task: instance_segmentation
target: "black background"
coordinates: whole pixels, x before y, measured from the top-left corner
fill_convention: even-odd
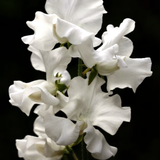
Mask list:
[[[97,36],[100,36],[105,29],[106,25],[111,24],[118,27],[124,18],[131,18],[136,21],[136,27],[134,31],[127,36],[134,42],[134,49],[132,57],[137,58],[151,57],[153,63],[152,68],[153,73],[152,77],[146,78],[142,84],[138,88],[135,95],[131,89],[115,90],[115,93],[120,94],[123,106],[130,106],[132,110],[132,118],[130,123],[123,123],[115,136],[106,135],[107,141],[112,145],[118,147],[118,154],[111,160],[159,160],[160,158],[159,150],[160,138],[160,133],[159,129],[160,125],[160,118],[159,114],[160,108],[160,53],[159,48],[160,44],[160,1],[152,0],[120,0],[122,1],[105,0],[104,4],[106,9],[108,12],[104,17],[102,29]],[[30,117],[28,117],[17,108],[11,105],[8,101],[9,100],[8,93],[8,87],[12,84],[14,80],[21,80],[25,82],[33,81],[33,80],[45,78],[45,74],[34,70],[31,65],[30,60],[30,53],[27,49],[27,45],[23,44],[20,37],[33,33],[33,31],[28,28],[26,24],[26,20],[33,20],[36,11],[41,11],[45,12],[44,8],[45,0],[0,0],[0,58],[1,62],[0,91],[0,97],[1,101],[0,110],[0,159],[5,160],[18,160],[17,151],[15,145],[15,139],[22,139],[26,135],[33,135],[33,122],[36,116],[32,113]],[[69,69],[72,73],[74,75],[73,65],[70,65]]]

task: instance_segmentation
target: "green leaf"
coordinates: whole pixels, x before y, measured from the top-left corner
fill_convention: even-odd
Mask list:
[[[88,84],[89,86],[97,75],[98,73],[98,72],[94,66],[91,70],[89,77]]]

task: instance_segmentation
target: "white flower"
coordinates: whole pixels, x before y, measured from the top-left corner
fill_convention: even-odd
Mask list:
[[[39,108],[40,109],[36,108],[35,112],[39,115],[36,119],[34,123],[34,131],[37,135],[39,137],[34,136],[30,136],[28,135],[23,139],[17,139],[16,142],[16,146],[18,150],[18,153],[19,157],[23,158],[26,160],[59,160],[63,157],[65,146],[62,146],[58,145],[46,135],[44,126],[43,125],[43,117],[42,115],[41,117],[39,113],[41,109],[42,112],[41,112],[44,116],[47,111],[48,113],[47,109],[45,112],[44,106],[41,106],[40,104]]]
[[[22,37],[23,42],[30,45],[34,46],[34,47],[44,51],[53,49],[53,48],[57,42],[58,44],[58,42],[62,44],[69,42],[69,43],[78,45],[79,44],[87,38],[85,37],[91,36],[95,42],[95,45],[98,45],[100,43],[99,39],[95,39],[94,35],[96,35],[99,30],[100,30],[102,22],[102,14],[106,12],[102,4],[104,2],[101,0],[80,0],[82,1],[76,0],[47,0],[45,6],[45,8],[48,14],[45,14],[41,12],[36,12],[35,19],[32,21],[28,21],[27,24],[30,28],[34,30],[34,34],[28,36]],[[74,47],[70,50],[74,51]]]
[[[14,84],[9,87],[9,89],[10,103],[15,106],[18,106],[22,111],[28,115],[29,115],[31,109],[34,104],[42,104],[44,103],[48,105],[56,105],[59,103],[59,99],[54,95],[56,95],[58,90],[61,90],[61,86],[63,86],[63,82],[67,86],[70,80],[70,76],[68,72],[66,70],[67,66],[71,59],[69,55],[65,52],[67,52],[67,48],[63,47],[53,50],[49,52],[41,52],[30,46],[29,49],[33,52],[31,57],[32,65],[33,65],[35,69],[46,72],[46,80],[37,80],[29,83],[25,83],[20,81],[15,81]]]
[[[126,18],[120,25],[120,27],[115,27],[115,28],[111,25],[107,25],[107,31],[103,33],[102,39],[103,43],[101,47],[100,47],[96,50],[95,51],[93,47],[92,40],[88,38],[85,42],[78,46],[77,47],[78,50],[84,62],[87,67],[91,68],[94,66],[100,75],[107,76],[107,90],[109,91],[115,89],[116,87],[121,88],[123,88],[127,87],[132,88],[135,93],[136,89],[141,82],[147,77],[151,76],[152,72],[151,71],[151,62],[150,58],[138,58],[136,59],[130,58],[133,49],[133,45],[130,39],[126,38],[125,35],[134,30],[135,23],[133,20]]]
[[[105,82],[97,76],[92,83],[88,87],[88,79],[82,79],[81,77],[77,77],[71,80],[70,87],[68,90],[69,100],[66,105],[62,110],[68,117],[68,119],[57,117],[52,114],[47,114],[44,118],[44,123],[46,134],[58,144],[61,145],[68,145],[74,143],[78,136],[85,133],[84,140],[87,146],[86,146],[88,151],[91,152],[92,156],[98,159],[107,159],[112,156],[116,155],[117,149],[109,145],[100,131],[94,128],[93,126],[98,126],[104,130],[112,135],[116,133],[123,121],[130,121],[130,107],[121,107],[121,101],[119,95],[109,96],[108,94],[101,91],[101,85]],[[52,126],[56,125],[56,130],[52,130]],[[75,124],[69,120],[77,121],[77,123]]]
[[[47,160],[57,160],[61,159],[64,153],[65,146],[62,146],[58,145],[46,135],[45,130],[43,123],[43,116],[49,112],[54,114],[53,106],[47,107],[45,106],[47,105],[41,104],[43,105],[39,105],[35,110],[35,114],[36,112],[39,116],[36,119],[34,123],[34,131],[38,137],[31,136],[27,136],[22,140],[16,140],[16,145],[18,150],[19,156],[20,157],[26,158],[28,160],[32,160],[36,158],[38,160],[38,159]]]
[[[63,157],[64,151],[65,146],[60,146],[58,145],[52,140],[46,136],[44,137],[39,137],[31,136],[27,135],[24,139],[17,139],[16,142],[16,146],[18,150],[18,154],[20,158],[24,158],[26,160],[59,160]]]

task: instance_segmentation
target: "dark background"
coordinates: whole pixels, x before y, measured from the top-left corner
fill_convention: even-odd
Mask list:
[[[142,84],[138,88],[135,95],[131,89],[124,89],[122,90],[116,89],[115,92],[120,94],[123,106],[130,106],[132,110],[132,119],[130,123],[123,123],[115,136],[106,135],[107,141],[112,145],[118,147],[119,150],[117,154],[112,160],[160,160],[160,156],[159,152],[160,148],[160,133],[159,129],[160,125],[160,118],[159,114],[160,108],[160,60],[159,50],[160,42],[160,1],[152,0],[120,0],[122,1],[104,0],[105,7],[108,12],[104,17],[102,29],[99,33],[99,37],[105,29],[106,25],[111,24],[118,27],[124,18],[133,18],[136,22],[136,27],[134,31],[127,36],[134,42],[134,49],[132,57],[137,58],[151,57],[153,63],[152,68],[153,73],[152,77],[146,78]],[[28,135],[33,135],[32,126],[33,128],[33,122],[36,116],[32,112],[30,117],[28,117],[17,108],[11,105],[8,101],[9,100],[8,93],[8,87],[12,84],[14,80],[20,80],[27,82],[38,79],[45,78],[45,74],[34,70],[31,65],[30,60],[30,53],[27,49],[27,45],[23,44],[20,37],[34,33],[26,25],[26,20],[33,20],[36,11],[41,11],[45,12],[44,8],[45,0],[0,0],[0,57],[1,62],[0,93],[1,104],[0,113],[0,160],[18,160],[17,151],[15,145],[15,139],[21,139]],[[74,75],[73,65],[68,68]]]

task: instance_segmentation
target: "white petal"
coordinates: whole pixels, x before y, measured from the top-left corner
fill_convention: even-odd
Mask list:
[[[97,76],[94,80],[89,86],[88,83],[88,79],[84,79],[80,77],[76,77],[71,80],[69,89],[68,90],[69,99],[68,108],[67,110],[67,106],[63,108],[63,111],[70,117],[72,112],[75,111],[75,115],[77,112],[77,116],[79,113],[83,114],[81,113],[87,114],[88,110],[88,108],[90,112],[92,107],[92,105],[91,107],[92,101],[96,95],[99,91],[101,92],[100,86],[105,82]],[[70,106],[72,107],[69,108],[69,106]]]
[[[39,105],[35,108],[34,113],[35,113],[40,116],[44,118],[45,115],[49,113],[50,114],[55,114],[54,109],[54,107],[50,105],[42,104]]]
[[[134,92],[135,92],[137,88],[142,82],[145,78],[151,76],[152,72],[151,71],[151,59],[149,58],[134,59],[128,58],[126,57],[125,61],[127,65],[127,68],[122,68],[116,71],[111,75],[110,75],[106,78],[108,78],[107,90],[109,91],[112,90],[116,88],[123,88],[127,87],[132,88]]]
[[[120,56],[116,56],[117,58],[118,64],[117,64],[120,69],[122,68],[126,68],[127,66],[126,62],[125,61],[125,57]]]
[[[18,107],[27,115],[29,115],[30,111],[34,104],[38,103],[29,98],[30,95],[37,92],[39,90],[36,88],[32,88],[32,87],[40,84],[44,82],[44,80],[36,80],[38,81],[29,82],[31,83],[26,83],[19,81],[14,81],[14,84],[9,87],[9,91],[10,101],[11,104]]]
[[[53,76],[58,73],[62,74],[64,71],[65,77],[70,75],[67,75],[65,69],[66,71],[67,66],[70,62],[71,61],[71,57],[68,54],[68,50],[64,47],[60,47],[51,51],[41,51],[37,49],[32,46],[29,46],[28,50],[32,52],[31,61],[34,68],[41,71],[46,71],[47,77],[47,81],[51,82],[49,83],[54,83],[54,79]]]
[[[103,62],[107,62],[106,63],[113,60],[113,58],[119,50],[119,46],[116,44],[115,44],[110,47],[102,51],[96,51],[94,55],[94,57],[97,61],[97,63]]]
[[[94,59],[95,51],[93,47],[93,42],[91,38],[88,38],[88,39],[84,41],[84,42],[77,46],[77,50],[78,50],[84,63],[87,67],[91,68],[98,62]]]
[[[52,82],[50,83],[54,83],[54,81],[55,81],[53,76],[55,76],[55,73],[56,75],[58,71],[61,74],[65,71],[67,67],[71,60],[71,57],[66,53],[68,52],[66,48],[65,47],[61,47],[56,49],[55,49],[46,54],[44,53],[42,53],[43,57],[43,61],[44,61],[47,74],[47,81]]]
[[[93,47],[95,47],[99,46],[102,42],[102,40],[100,38],[94,37],[93,42]]]
[[[59,102],[59,100],[53,95],[45,88],[41,88],[41,98],[42,102],[43,102],[48,105],[53,105],[53,106],[58,104]]]
[[[79,98],[75,99],[71,101],[70,101],[66,104],[64,108],[60,109],[67,115],[68,118],[73,120],[77,121],[77,116],[78,118],[81,113],[83,109],[82,105],[83,106],[84,106],[83,102],[79,99],[77,99]]]
[[[119,96],[118,95],[114,96],[109,96],[109,94],[102,92],[101,87],[104,82],[102,79],[97,76],[96,76],[92,83],[88,86],[88,79],[84,79],[80,77],[76,77],[72,79],[70,84],[70,88],[68,89],[69,101],[63,109],[62,109],[70,119],[77,121],[77,120],[82,121],[88,121],[93,125],[101,127],[102,129],[111,134],[115,134],[122,123],[124,121],[130,121],[131,114],[130,112],[130,108],[123,107],[122,109],[121,105],[121,101]]]
[[[30,36],[25,36],[21,38],[24,43],[26,44],[30,44],[34,41],[35,37],[34,35],[28,35]]]
[[[34,133],[35,133],[39,136],[44,138],[48,137],[47,136],[45,132],[45,128],[43,124],[43,118],[39,116],[38,116],[35,121],[34,124]]]
[[[18,150],[18,156],[20,157],[24,157],[24,153],[22,153],[26,150],[25,149],[26,140],[16,140],[16,146]]]
[[[129,122],[131,117],[131,111],[129,107],[121,107],[121,100],[119,96],[118,95],[110,96],[105,96],[105,94],[99,94],[93,103],[95,103],[92,110],[93,110],[93,112],[91,116],[92,122],[92,123],[94,126],[98,126],[100,127],[107,132],[112,135],[114,135],[117,131],[120,126],[123,122],[124,121]],[[101,95],[101,99],[100,97]],[[99,100],[98,98],[99,96]]]
[[[42,104],[38,105],[34,111],[34,113],[35,113],[41,116],[42,117],[43,117],[47,114],[49,113],[50,114],[55,114],[59,111],[66,106],[67,103],[69,98],[64,95],[64,94],[59,91],[57,91],[57,95],[56,97],[59,102],[57,105],[53,105],[52,103],[52,105]]]
[[[63,146],[69,145],[75,142],[77,139],[79,135],[79,127],[69,120],[65,118],[59,117],[52,115],[49,114],[44,117],[44,123],[46,134],[59,145],[65,145]]]
[[[124,31],[123,34],[124,35],[125,35],[133,31],[135,27],[135,21],[129,18],[125,18],[127,19],[124,19],[122,23],[120,25],[121,30]]]
[[[38,160],[43,160],[44,156],[40,154],[39,153],[36,149],[35,147],[35,143],[39,141],[39,138],[37,137],[30,136],[26,136],[25,139],[20,140],[16,140],[16,146],[18,150],[18,153],[19,157],[29,160],[33,160],[31,159]]]
[[[132,41],[128,38],[127,37],[123,37],[122,39],[121,37],[121,41],[120,39],[118,46],[119,44],[119,48],[118,55],[128,57],[130,57],[132,53],[133,49],[133,45]]]
[[[77,45],[71,45],[69,48],[69,50],[68,55],[69,53],[71,57],[76,57],[81,58],[81,56],[78,50],[77,46],[78,46],[80,45],[75,46]],[[93,40],[93,47],[96,47],[101,44],[101,39],[100,39],[96,37],[95,37],[91,40]],[[81,43],[81,47],[84,46],[85,42],[84,41],[82,45]]]
[[[71,23],[59,18],[57,18],[56,28],[56,32],[59,37],[62,38],[67,38],[70,43],[75,45],[79,45],[80,44],[84,41],[89,37],[92,36],[93,38],[93,33],[87,31],[72,23]]]
[[[106,75],[110,74],[116,70],[118,69],[117,61],[118,60],[114,58],[116,54],[119,50],[119,46],[116,44],[104,50],[100,51],[96,51],[94,55],[94,57],[97,61],[96,68],[99,74],[102,75]]]
[[[29,44],[41,50],[46,50],[44,51],[50,50],[54,47],[57,42],[53,34],[53,21],[56,17],[56,15],[53,15],[45,14],[41,12],[36,12],[35,19],[32,21],[27,21],[27,25],[32,29],[34,30],[34,35],[22,37],[23,42]]]
[[[27,160],[60,160],[62,158],[63,154],[64,146],[59,146],[55,144],[56,143],[52,141],[48,138],[46,139],[42,139],[38,137],[30,136],[26,136],[24,139],[20,140],[16,140],[16,146],[18,150],[18,154],[20,158],[23,158]]]
[[[102,4],[104,2],[101,0],[80,0],[82,1],[76,0],[47,0],[46,3],[45,7],[46,11],[50,14],[56,14],[61,18],[67,21],[77,25],[81,27],[86,30],[95,34],[100,30],[102,22],[102,14],[106,12]]]
[[[77,46],[75,45],[71,45],[69,48],[68,54],[72,57],[75,58],[79,57],[77,58],[80,58],[81,57],[77,49]]]
[[[90,125],[83,131],[86,133],[86,134],[84,138],[84,140],[87,145],[86,147],[89,152],[91,153],[94,158],[104,160],[110,158],[110,157],[115,155],[117,151],[117,148],[109,145],[102,134],[101,132],[96,129],[94,129],[94,127]]]
[[[64,151],[63,151],[65,147],[64,146],[60,146],[58,145],[53,141],[48,138],[46,139],[45,139],[42,141],[36,143],[36,147],[37,151],[43,155],[48,159],[46,160],[60,160],[62,157],[64,153]]]
[[[119,27],[115,27],[114,29],[113,25],[108,25],[107,27],[107,31],[103,33],[102,37],[103,41],[103,45],[97,50],[103,50],[115,44],[116,44],[120,45],[118,44],[123,42],[121,42],[121,39],[125,37],[123,36],[131,32],[132,32],[135,26],[135,22],[132,20],[128,18],[126,19],[124,19],[122,23],[121,23]],[[131,44],[129,43],[127,47],[130,47]],[[123,39],[122,41],[124,41]],[[130,48],[129,50],[131,50]]]
[[[62,79],[61,77],[60,82],[65,84],[68,85],[69,85],[71,78],[71,77],[68,71],[65,70],[62,74]]]
[[[43,58],[40,51],[37,49],[30,45],[28,48],[28,50],[32,52],[31,59],[32,67],[33,65],[34,69],[45,72],[46,71],[44,63]]]
[[[118,69],[117,60],[111,60],[113,61],[106,62],[102,62],[97,64],[96,67],[97,70],[100,75],[106,76],[111,74]]]

